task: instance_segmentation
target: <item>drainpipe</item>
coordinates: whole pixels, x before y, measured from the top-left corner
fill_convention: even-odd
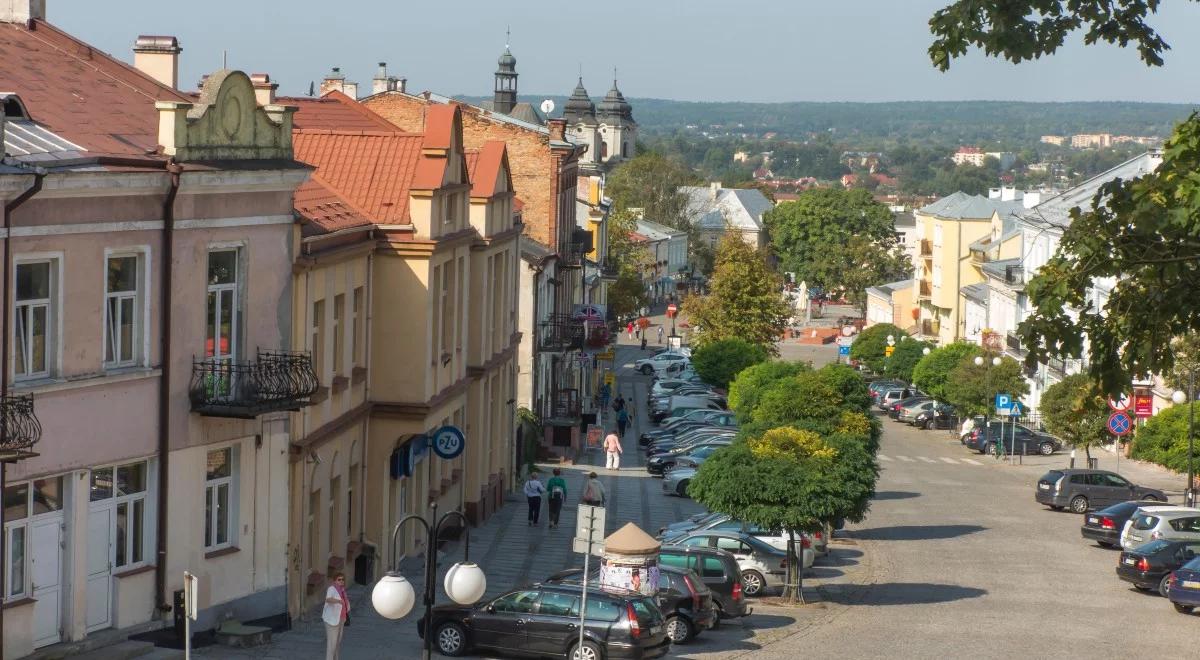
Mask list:
[[[3,304],[0,313],[0,357],[0,399],[8,395],[8,364],[10,329],[10,274],[12,270],[11,255],[11,235],[6,234],[4,239],[3,262],[5,288],[2,300]],[[12,212],[42,190],[45,172],[34,172],[34,180],[31,186],[3,207],[3,227],[6,232],[10,231]],[[0,656],[3,655],[4,624],[3,617],[3,608],[0,608]],[[0,462],[0,492],[2,492],[5,484],[7,462]],[[4,584],[6,579],[7,561],[0,561],[0,584]],[[7,425],[0,424],[0,444],[6,440]],[[0,529],[3,529],[3,512],[0,508]],[[4,549],[4,542],[0,539],[0,549]],[[0,144],[0,157],[2,154],[2,144]]]
[[[170,412],[172,311],[171,298],[173,287],[173,234],[175,219],[174,207],[180,183],[181,166],[172,159],[165,165],[170,177],[170,185],[163,207],[163,225],[161,254],[162,264],[162,278],[160,308],[160,357],[161,371],[158,402],[158,485],[157,502],[155,587],[156,609],[164,615],[172,610],[173,604],[166,594],[167,566],[169,458],[170,424]]]

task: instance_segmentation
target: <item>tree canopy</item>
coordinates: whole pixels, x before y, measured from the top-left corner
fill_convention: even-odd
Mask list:
[[[749,367],[741,371],[730,384],[727,399],[730,409],[734,411],[740,423],[744,425],[751,422],[762,393],[776,381],[811,369],[808,365],[801,362],[778,360],[770,360]]]
[[[1090,447],[1106,443],[1110,437],[1107,428],[1107,420],[1110,414],[1106,399],[1094,381],[1087,374],[1073,374],[1048,387],[1041,397],[1039,407],[1046,430],[1074,447],[1083,448],[1090,459]]]
[[[1149,420],[1135,435],[1130,453],[1133,458],[1150,461],[1180,472],[1186,472],[1188,468],[1188,445],[1189,405],[1177,405],[1163,410]],[[1200,468],[1200,460],[1196,460],[1195,466]]]
[[[688,197],[679,190],[681,186],[695,185],[699,180],[693,171],[680,160],[670,158],[653,151],[641,153],[617,166],[606,178],[605,192],[619,209],[643,208],[646,218],[677,229],[690,229],[692,222],[688,210]]]
[[[950,372],[966,358],[983,354],[979,346],[965,342],[956,342],[932,350],[929,355],[922,357],[913,368],[913,383],[927,394],[941,401],[947,401],[947,383]]]
[[[908,334],[893,324],[887,323],[880,323],[866,328],[858,334],[850,348],[850,358],[864,363],[872,370],[878,372],[885,368],[885,356],[887,344],[887,338],[890,334],[898,345]]]
[[[913,373],[915,367],[924,356],[924,352],[927,348],[931,353],[934,348],[930,342],[909,339],[911,340],[901,341],[896,345],[893,355],[886,362],[884,371],[887,376],[900,379],[907,382],[913,382]]]
[[[636,214],[624,209],[618,209],[611,212],[606,222],[608,243],[608,255],[618,266],[617,280],[608,287],[607,303],[612,312],[619,318],[633,314],[648,303],[648,297],[639,270],[640,266],[649,261],[649,254],[645,247],[632,241],[632,235],[636,228]]]
[[[696,372],[705,382],[723,389],[728,388],[733,379],[745,369],[767,360],[769,356],[765,348],[736,337],[711,342],[698,347],[692,354],[691,363]]]
[[[709,281],[709,293],[702,296],[692,296],[685,301],[683,311],[692,326],[699,327],[699,333],[692,342],[698,346],[724,339],[739,338],[762,347],[773,355],[777,353],[776,343],[781,336],[793,309],[784,297],[780,278],[767,264],[764,255],[747,244],[738,232],[728,232],[720,240],[717,248],[715,269]]]
[[[1015,399],[1028,394],[1029,390],[1028,384],[1024,377],[1022,365],[1012,358],[1002,357],[999,365],[991,365],[991,359],[985,356],[984,365],[974,365],[974,358],[964,358],[948,374],[945,387],[946,401],[954,406],[961,416],[971,416],[986,415],[990,413],[994,399],[997,394],[1009,394]]]

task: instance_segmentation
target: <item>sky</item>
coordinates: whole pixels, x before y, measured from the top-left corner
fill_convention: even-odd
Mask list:
[[[614,67],[624,96],[699,101],[847,101],[958,100],[1069,101],[1110,100],[1192,103],[1200,94],[1200,3],[1166,0],[1153,24],[1173,47],[1160,70],[1144,66],[1132,48],[1082,45],[1082,34],[1072,35],[1059,54],[1019,66],[973,53],[955,63],[948,74],[934,71],[925,52],[931,41],[927,23],[933,12],[951,0],[606,0],[599,2],[534,3],[526,0],[413,2],[406,0],[212,0],[185,3],[172,0],[47,0],[47,20],[101,49],[128,61],[137,34],[175,34],[181,43],[181,87],[192,90],[202,74],[221,67],[224,52],[231,68],[268,73],[286,95],[302,94],[335,65],[367,92],[379,61],[387,61],[389,74],[407,77],[409,91],[430,90],[449,95],[490,95],[497,57],[503,52],[508,27],[522,94],[569,95],[581,70],[590,95],[600,97],[611,87]]]

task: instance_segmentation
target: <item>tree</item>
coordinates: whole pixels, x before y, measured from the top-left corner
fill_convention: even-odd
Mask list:
[[[698,326],[700,330],[693,342],[699,346],[726,338],[740,338],[764,348],[772,355],[777,354],[776,345],[791,315],[792,308],[784,297],[780,278],[768,266],[762,253],[749,246],[736,231],[725,234],[718,243],[714,273],[709,281],[708,295],[690,297],[684,304],[684,312],[693,326]]]
[[[730,385],[727,399],[730,409],[734,411],[740,423],[744,425],[753,421],[753,412],[757,407],[762,393],[777,380],[810,370],[806,363],[778,360],[771,360],[751,366],[740,372]]]
[[[994,398],[997,394],[1009,394],[1015,399],[1028,394],[1029,388],[1024,376],[1021,364],[1009,357],[1002,357],[999,365],[991,365],[991,359],[985,356],[983,365],[976,365],[973,358],[963,358],[958,365],[949,372],[945,386],[946,401],[955,407],[961,417],[971,417],[988,414],[991,409]]]
[[[1200,301],[1193,293],[1200,279],[1194,265],[1200,261],[1200,182],[1194,174],[1200,169],[1200,117],[1194,113],[1177,127],[1163,149],[1163,161],[1154,172],[1126,181],[1117,179],[1101,187],[1088,210],[1074,209],[1056,255],[1026,284],[1032,314],[1017,329],[1029,351],[1026,363],[1033,364],[1053,356],[1080,357],[1087,346],[1090,372],[1107,395],[1125,390],[1132,376],[1171,372],[1175,359],[1173,338],[1200,330]],[[935,40],[928,50],[934,65],[944,71],[972,45],[1016,63],[1054,53],[1072,31],[1083,30],[1085,43],[1133,44],[1147,66],[1161,66],[1168,45],[1146,21],[1159,5],[1159,0],[959,0],[933,14],[930,24]],[[1118,282],[1100,309],[1091,301],[1094,281],[1116,277]]]
[[[701,181],[692,170],[681,161],[654,151],[648,151],[620,164],[607,176],[605,190],[618,209],[643,208],[646,218],[677,229],[692,231],[692,220],[689,210],[689,198],[679,189],[683,186],[695,185]]]
[[[927,394],[940,401],[947,401],[947,383],[950,372],[966,358],[972,358],[983,353],[977,345],[964,342],[956,342],[945,346],[933,349],[930,354],[922,357],[913,368],[913,383]]]
[[[913,382],[913,371],[915,366],[924,356],[924,350],[929,349],[932,353],[933,345],[928,342],[910,339],[906,341],[901,341],[896,345],[893,355],[885,362],[885,375],[908,382]]]
[[[888,323],[882,323],[868,327],[858,334],[850,348],[850,358],[864,363],[872,370],[878,372],[885,368],[885,356],[887,345],[887,338],[889,334],[897,344],[908,334],[895,325]]]
[[[636,314],[638,310],[647,305],[649,301],[644,284],[636,268],[627,264],[619,266],[618,277],[608,288],[607,301],[608,306],[617,319]]]
[[[692,354],[691,363],[696,372],[703,380],[711,385],[724,389],[728,388],[731,381],[746,368],[765,361],[769,357],[767,351],[760,345],[752,344],[741,338],[730,338],[705,344],[697,348]]]
[[[1188,472],[1188,439],[1189,407],[1185,405],[1177,405],[1166,409],[1148,420],[1146,424],[1137,431],[1133,441],[1130,454],[1133,458],[1150,461],[1179,472]]]
[[[865,287],[899,279],[912,271],[896,239],[893,215],[888,207],[875,201],[868,190],[860,189],[820,188],[802,192],[797,200],[781,204],[764,214],[764,221],[783,269],[796,273],[796,278],[812,287],[825,290],[843,290],[855,304],[865,304]]]
[[[1039,407],[1046,430],[1074,447],[1082,447],[1090,459],[1090,447],[1106,443],[1108,439],[1107,420],[1110,414],[1106,399],[1095,382],[1087,374],[1073,374],[1048,387],[1041,397]]]
[[[627,210],[619,209],[610,213],[606,223],[608,242],[608,255],[618,266],[618,278],[608,288],[607,303],[611,311],[618,319],[635,313],[649,302],[646,289],[639,272],[639,267],[649,260],[649,255],[644,246],[633,241],[632,236],[636,228],[637,215]]]

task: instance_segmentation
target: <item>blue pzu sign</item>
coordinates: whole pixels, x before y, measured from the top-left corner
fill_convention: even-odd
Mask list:
[[[838,352],[839,356],[848,356],[850,353],[850,346],[846,345],[839,345]]]
[[[458,457],[465,449],[465,436],[461,430],[454,426],[447,425],[440,428],[430,436],[433,450],[440,458],[449,460]]]

